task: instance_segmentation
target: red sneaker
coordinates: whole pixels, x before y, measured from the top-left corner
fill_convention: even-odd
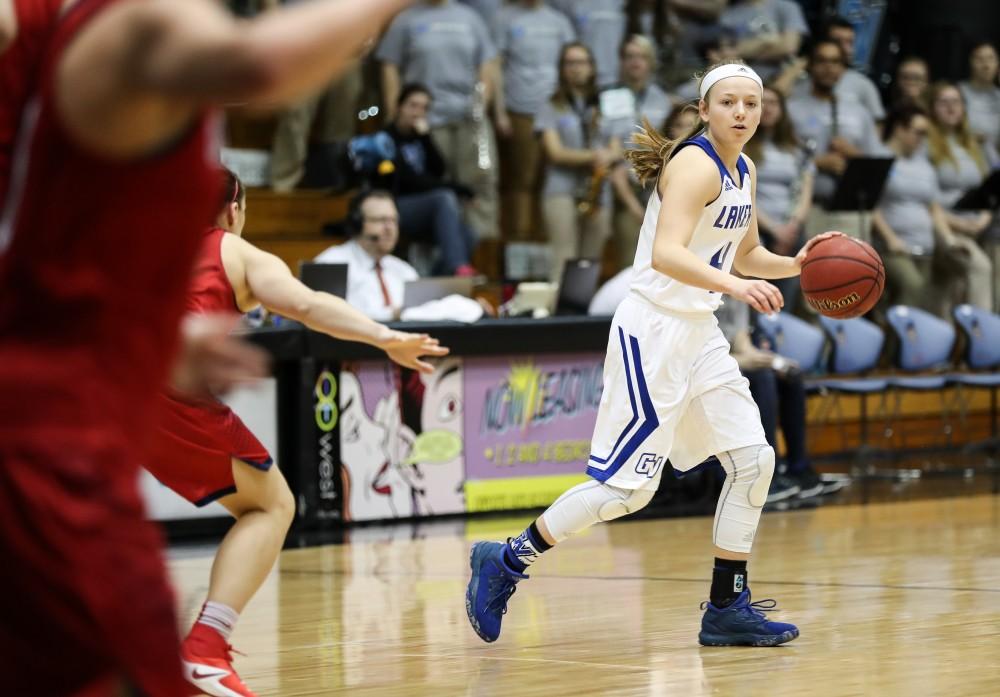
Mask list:
[[[258,697],[242,681],[232,666],[232,648],[220,634],[213,629],[197,622],[181,646],[181,656],[185,677],[189,683],[205,694],[215,697]]]

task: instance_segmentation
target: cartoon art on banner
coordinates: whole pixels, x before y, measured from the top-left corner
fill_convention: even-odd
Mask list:
[[[464,512],[464,480],[462,400],[463,363],[459,358],[441,361],[431,375],[422,375],[383,361],[363,361],[342,364],[339,390],[341,475],[343,482],[345,520],[370,520]]]
[[[468,511],[498,510],[547,506],[569,486],[586,479],[585,471],[603,385],[603,354],[572,354],[566,355],[526,356],[522,358],[478,358],[465,360],[466,424],[465,428],[466,478],[466,502]]]

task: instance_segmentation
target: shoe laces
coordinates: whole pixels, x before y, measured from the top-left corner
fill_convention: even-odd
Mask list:
[[[516,582],[511,580],[505,573],[489,579],[488,589],[489,593],[486,606],[486,610],[499,611],[503,615],[507,613],[507,604],[509,599],[516,591]]]
[[[759,621],[768,621],[765,612],[774,611],[778,609],[776,600],[768,598],[757,601],[750,602],[736,609],[741,612]],[[703,601],[700,606],[702,610],[706,609],[710,603],[707,601]],[[725,610],[733,609],[732,605],[722,609]]]

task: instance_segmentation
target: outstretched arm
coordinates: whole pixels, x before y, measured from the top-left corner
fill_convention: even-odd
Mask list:
[[[2,54],[15,37],[17,32],[17,19],[13,4],[13,0],[0,0],[0,54]]]
[[[424,372],[432,372],[434,367],[421,357],[447,355],[448,350],[426,335],[396,331],[367,317],[339,297],[310,289],[297,280],[279,258],[256,248],[239,238],[226,236],[223,251],[227,271],[238,297],[258,302],[270,311],[303,323],[311,329],[341,339],[365,343],[383,349],[392,360],[406,367]]]
[[[62,119],[79,140],[103,153],[131,157],[155,149],[183,130],[198,110],[206,106],[238,103],[274,107],[293,104],[326,86],[371,41],[386,22],[413,0],[322,0],[300,3],[260,14],[252,20],[237,20],[213,0],[124,0],[108,7],[84,26],[61,58],[57,79],[57,99]]]
[[[810,240],[795,257],[778,255],[769,251],[760,243],[756,204],[757,176],[755,165],[747,158],[752,178],[753,201],[750,226],[739,247],[734,262],[734,269],[744,276],[768,279],[779,279],[798,275],[809,251],[818,241],[843,234],[834,232],[824,233]]]

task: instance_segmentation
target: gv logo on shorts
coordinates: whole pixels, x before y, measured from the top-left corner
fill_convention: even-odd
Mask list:
[[[654,453],[643,453],[640,457],[635,467],[635,471],[646,476],[651,479],[655,476],[663,463],[664,457],[658,456]]]

